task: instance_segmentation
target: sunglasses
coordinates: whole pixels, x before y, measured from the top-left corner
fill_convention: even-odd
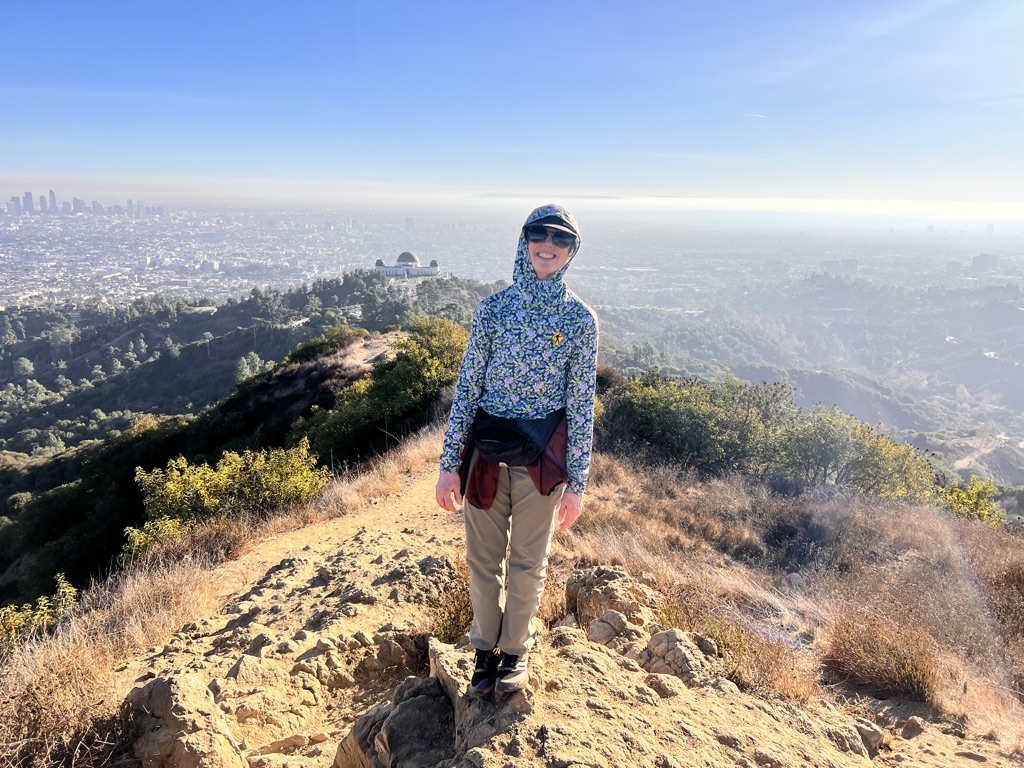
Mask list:
[[[569,248],[574,244],[576,240],[575,236],[570,233],[542,226],[526,226],[524,230],[527,240],[532,243],[540,243],[545,242],[550,234],[553,245],[560,248]]]

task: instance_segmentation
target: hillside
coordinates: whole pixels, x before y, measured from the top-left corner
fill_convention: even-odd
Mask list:
[[[1016,445],[1002,437],[976,437],[934,441],[935,448],[958,456],[955,467],[961,472],[984,476],[1003,478],[1006,485],[1024,485],[1024,446]]]
[[[749,382],[781,382],[795,387],[799,405],[834,405],[891,434],[939,433],[947,443],[949,468],[974,452],[961,452],[956,440],[982,433],[1006,435],[1007,446],[1017,446],[1024,437],[1024,389],[1019,371],[1024,359],[1020,338],[1024,323],[1020,290],[1015,285],[930,288],[896,287],[854,278],[816,275],[799,280],[763,283],[754,290],[696,297],[684,308],[602,306],[602,342],[609,348],[608,359],[630,373],[657,367],[670,374],[721,379],[728,371]],[[1000,484],[1014,484],[1024,470],[1024,464],[1003,450],[1001,456],[962,471],[963,478],[989,470]]]
[[[39,600],[0,609],[0,727],[13,765],[130,763],[129,749],[179,755],[227,743],[227,757],[206,756],[191,764],[242,764],[235,742],[254,765],[340,765],[417,764],[370,751],[404,748],[424,765],[531,765],[849,764],[851,760],[1007,759],[1021,752],[1020,696],[1024,681],[1024,550],[1021,531],[1004,526],[992,483],[941,481],[926,454],[835,408],[800,408],[787,385],[749,385],[730,375],[716,382],[599,369],[594,458],[585,514],[555,545],[540,617],[546,626],[531,694],[468,708],[457,694],[469,655],[459,644],[468,620],[458,521],[434,508],[431,491],[441,446],[437,427],[409,436],[443,416],[466,341],[466,330],[447,319],[416,321],[389,340],[341,327],[296,348],[280,366],[242,381],[232,396],[196,418],[138,419],[126,433],[85,452],[78,479],[29,496],[3,524],[14,584]],[[74,589],[118,555],[118,569],[75,601]],[[402,741],[416,732],[414,712],[431,722],[425,746]],[[557,729],[570,716],[576,729]]]
[[[0,521],[6,539],[0,546],[0,599],[32,599],[50,589],[53,574],[61,570],[78,586],[103,573],[123,546],[124,527],[140,525],[144,517],[142,496],[135,482],[136,466],[151,471],[178,455],[215,461],[226,450],[240,450],[282,445],[294,421],[315,406],[330,407],[338,393],[368,372],[373,362],[387,357],[394,336],[373,336],[353,334],[337,347],[308,360],[286,364],[239,387],[236,392],[196,418],[163,419],[143,418],[121,436],[56,457],[41,458],[26,462],[11,458],[0,464],[0,477],[5,489]]]
[[[126,430],[139,414],[195,415],[229,395],[234,383],[272,368],[293,351],[296,345],[351,323],[375,332],[410,321],[416,316],[443,317],[467,324],[480,300],[501,285],[456,278],[423,281],[415,289],[415,307],[401,287],[376,271],[357,270],[333,279],[321,279],[283,292],[271,287],[253,289],[247,297],[217,305],[210,300],[190,301],[174,296],[151,296],[121,307],[83,302],[0,309],[0,450],[40,456],[60,454],[64,449]]]
[[[591,526],[559,538],[543,611],[553,626],[542,633],[529,690],[504,699],[468,703],[458,695],[467,683],[471,652],[432,640],[424,633],[437,626],[437,605],[458,591],[463,522],[437,508],[432,498],[438,440],[434,432],[395,458],[390,482],[377,487],[378,498],[342,502],[338,487],[319,506],[349,510],[342,516],[274,534],[239,558],[209,571],[187,570],[192,592],[208,596],[175,624],[149,634],[150,647],[124,656],[114,669],[93,669],[93,678],[105,679],[104,707],[128,699],[128,710],[145,716],[123,746],[149,766],[219,765],[246,766],[541,766],[798,766],[1014,764],[1021,758],[1012,713],[993,707],[944,715],[925,705],[890,696],[879,699],[835,685],[790,691],[790,698],[737,677],[728,656],[721,657],[700,633],[658,632],[668,581],[664,568],[706,567],[752,598],[758,581],[739,564],[703,546],[691,547],[644,576],[625,566],[599,567],[586,548],[610,541]],[[807,661],[822,653],[825,627],[812,628],[826,606],[807,602],[826,577],[806,571],[805,582],[792,579],[774,592],[775,620],[748,607],[748,619],[789,638]],[[591,517],[607,515],[604,498],[618,496],[622,482],[607,465],[595,491]],[[69,706],[68,699],[98,693],[77,676],[72,687],[46,700],[28,698],[23,705]],[[871,566],[866,582],[898,565],[888,561]],[[679,490],[708,494],[712,485]],[[172,566],[155,581],[174,579]],[[4,745],[9,761],[19,745]],[[118,761],[135,762],[122,751]]]

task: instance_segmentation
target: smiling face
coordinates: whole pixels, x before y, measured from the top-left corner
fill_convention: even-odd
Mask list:
[[[531,265],[539,280],[546,280],[560,270],[567,262],[569,258],[570,247],[559,247],[554,244],[550,233],[545,241],[537,243],[527,241]]]

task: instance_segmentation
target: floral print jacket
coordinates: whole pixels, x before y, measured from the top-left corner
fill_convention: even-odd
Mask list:
[[[515,261],[513,285],[484,299],[476,311],[467,348],[463,358],[442,451],[441,472],[453,472],[459,469],[462,447],[479,406],[492,415],[520,419],[536,419],[565,407],[568,430],[566,465],[569,491],[582,495],[586,487],[592,446],[598,339],[597,317],[562,281],[571,259],[560,271],[546,280],[539,280],[531,265],[525,236],[521,232]],[[534,209],[524,224],[557,215],[579,232],[574,217],[561,206],[549,205]]]

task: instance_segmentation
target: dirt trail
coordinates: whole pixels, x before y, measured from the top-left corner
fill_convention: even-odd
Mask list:
[[[444,554],[455,556],[463,539],[464,526],[461,513],[452,514],[440,509],[434,501],[434,489],[437,477],[433,471],[410,476],[408,484],[400,494],[390,494],[382,499],[372,500],[362,508],[345,516],[316,523],[300,529],[279,534],[263,542],[237,560],[228,562],[219,567],[217,583],[225,587],[220,596],[223,604],[250,589],[255,581],[261,578],[269,568],[285,558],[300,556],[319,561],[345,550],[346,543],[362,528],[397,534],[410,526],[431,530],[440,540],[452,540],[454,544],[440,547]]]

